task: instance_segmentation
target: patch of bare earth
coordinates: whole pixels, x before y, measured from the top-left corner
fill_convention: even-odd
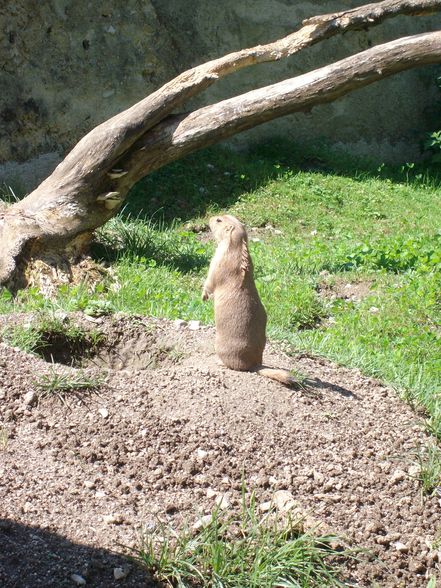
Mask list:
[[[214,353],[214,332],[210,327],[194,330],[162,320],[120,317],[94,319],[95,323],[78,315],[73,319],[104,334],[95,357],[76,358],[76,367],[54,366],[77,374],[82,364],[87,374],[107,373],[107,381],[97,392],[67,393],[64,405],[57,397],[32,400],[36,377],[54,369],[46,361],[0,343],[0,430],[2,437],[0,460],[0,586],[26,588],[75,586],[72,573],[82,577],[88,586],[104,588],[152,586],[146,574],[117,554],[136,544],[139,530],[153,524],[158,516],[178,526],[185,517],[195,521],[213,508],[216,498],[224,495],[231,510],[239,506],[242,477],[263,504],[278,490],[290,491],[303,510],[322,525],[318,531],[333,531],[346,537],[350,543],[369,550],[356,561],[346,563],[345,576],[351,586],[423,588],[438,566],[438,552],[431,548],[440,526],[440,507],[436,498],[422,499],[417,481],[412,476],[412,450],[427,438],[416,415],[389,389],[359,373],[317,358],[302,356],[291,358],[269,347],[265,364],[301,370],[311,380],[309,389],[293,391],[256,374],[234,372],[218,366]]]

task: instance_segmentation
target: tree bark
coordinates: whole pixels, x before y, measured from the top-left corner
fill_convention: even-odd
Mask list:
[[[304,21],[302,28],[282,39],[269,44],[233,53],[185,72],[137,104],[95,128],[81,140],[48,178],[25,199],[11,206],[0,206],[0,283],[14,290],[27,284],[27,268],[30,261],[41,258],[55,265],[59,259],[73,258],[84,252],[95,230],[116,214],[133,184],[152,171],[195,150],[209,145],[267,121],[290,113],[309,110],[316,105],[332,101],[352,91],[378,80],[410,68],[441,62],[441,32],[412,36],[378,46],[309,73],[240,95],[186,114],[170,115],[176,108],[220,78],[240,69],[257,63],[279,60],[315,43],[347,30],[379,24],[385,19],[398,14],[427,14],[441,9],[441,0],[387,0],[343,12],[319,16]]]

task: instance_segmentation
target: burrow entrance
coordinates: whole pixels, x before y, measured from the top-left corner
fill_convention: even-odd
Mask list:
[[[115,370],[140,370],[153,369],[177,364],[185,354],[180,347],[178,342],[172,340],[147,319],[126,318],[116,320],[109,316],[92,322],[83,317],[72,319],[67,317],[63,320],[35,322],[34,328],[37,333],[37,342],[33,350],[47,362],[62,364],[78,368],[93,367]]]

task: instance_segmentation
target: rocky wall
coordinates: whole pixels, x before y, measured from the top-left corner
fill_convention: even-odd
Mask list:
[[[64,154],[91,128],[142,98],[182,70],[230,51],[270,41],[289,33],[305,18],[315,14],[348,8],[361,3],[347,0],[297,2],[293,0],[192,0],[108,0],[103,2],[58,0],[0,0],[0,181],[21,181],[28,189],[44,177]],[[317,107],[309,115],[297,114],[268,124],[237,137],[234,142],[242,144],[280,133],[297,141],[316,141],[323,138],[345,146],[353,152],[386,160],[397,159],[409,160],[418,157],[420,141],[425,131],[436,126],[438,92],[434,80],[439,68],[429,67],[401,74],[358,91],[332,104]],[[299,74],[393,38],[441,28],[441,15],[421,18],[399,17],[369,31],[352,33],[324,42],[280,63],[261,65],[231,76],[217,84],[193,103],[200,105]]]

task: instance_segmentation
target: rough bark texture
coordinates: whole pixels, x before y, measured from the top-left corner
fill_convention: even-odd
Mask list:
[[[441,32],[412,36],[378,46],[310,73],[238,96],[184,115],[170,114],[191,97],[204,90],[218,79],[247,66],[258,63],[279,60],[331,36],[352,29],[374,25],[396,14],[427,14],[441,8],[441,0],[386,0],[343,12],[315,17],[304,21],[301,29],[273,43],[233,53],[185,72],[137,104],[95,128],[79,142],[48,179],[26,198],[13,206],[0,208],[0,282],[14,290],[26,284],[26,268],[28,261],[40,258],[53,261],[57,256],[74,257],[84,252],[94,230],[116,214],[133,184],[148,173],[188,153],[275,118],[294,112],[309,110],[315,105],[327,102],[380,79],[410,68],[441,62]]]

